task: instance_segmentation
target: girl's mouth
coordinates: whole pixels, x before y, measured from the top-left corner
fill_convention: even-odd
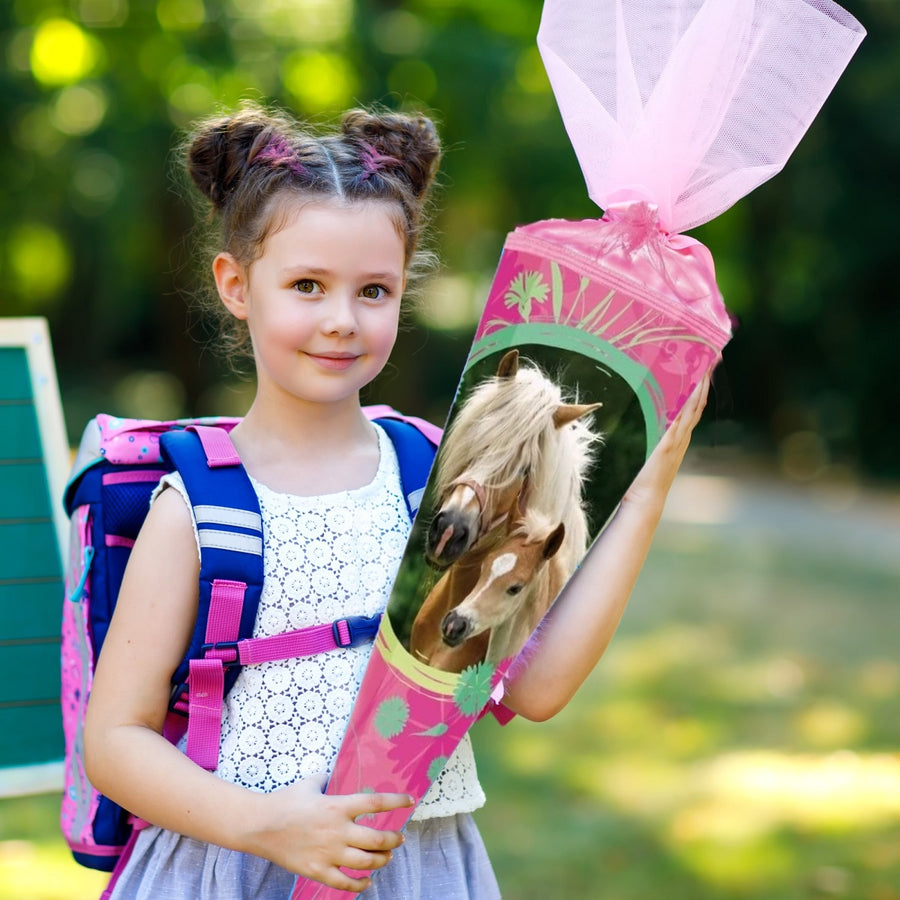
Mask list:
[[[323,368],[332,371],[342,371],[347,369],[353,365],[355,361],[359,358],[357,354],[349,353],[327,353],[323,354],[307,353],[307,356]]]

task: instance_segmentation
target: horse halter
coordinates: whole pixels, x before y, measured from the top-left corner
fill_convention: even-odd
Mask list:
[[[467,487],[473,492],[479,509],[478,518],[478,529],[476,541],[503,522],[508,517],[508,511],[501,514],[490,523],[485,523],[484,514],[487,507],[486,490],[481,483],[465,477],[461,477],[450,483],[445,492],[444,498],[458,487]]]

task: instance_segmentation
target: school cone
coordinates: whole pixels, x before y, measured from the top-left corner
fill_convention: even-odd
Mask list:
[[[540,617],[614,511],[638,470],[730,338],[730,326],[708,248],[680,232],[712,219],[782,168],[866,34],[855,19],[829,0],[673,0],[663,5],[642,0],[546,0],[537,41],[567,129],[601,220],[547,220],[520,227],[508,236],[449,417],[446,431],[327,790],[339,794],[373,790],[407,792],[420,801],[469,727],[502,697],[502,678]],[[498,553],[517,567],[535,542],[541,549],[516,595],[526,599],[505,619],[490,618],[477,604],[502,583],[506,567],[494,565]],[[290,900],[341,898],[349,895],[300,878]],[[371,817],[375,827],[401,828],[410,815],[406,809]],[[493,572],[491,586],[482,577],[486,566]]]

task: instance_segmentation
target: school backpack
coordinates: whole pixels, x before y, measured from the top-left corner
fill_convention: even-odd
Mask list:
[[[257,497],[228,435],[239,419],[217,418],[162,422],[98,415],[86,428],[63,499],[70,522],[70,541],[62,622],[61,699],[65,743],[64,786],[60,819],[63,835],[79,864],[113,872],[142,823],[92,787],[83,770],[83,723],[95,666],[111,619],[128,556],[149,507],[151,493],[163,475],[177,469],[192,504],[201,547],[199,607],[190,647],[172,677],[173,690],[164,735],[175,744],[187,733],[186,754],[210,771],[217,766],[222,701],[243,665],[295,657],[358,644],[374,637],[381,617],[351,617],[269,638],[252,638],[263,578],[261,519]],[[411,520],[417,510],[442,432],[420,418],[404,417],[387,406],[364,407],[364,412],[388,433],[398,456],[402,488]]]

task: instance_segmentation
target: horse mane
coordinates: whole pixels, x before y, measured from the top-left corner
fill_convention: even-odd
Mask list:
[[[523,538],[526,543],[543,539],[559,523],[546,514],[533,508],[529,508],[514,520],[506,538],[511,539]]]
[[[474,388],[449,427],[439,455],[437,478],[438,497],[462,476],[496,488],[504,488],[527,470],[530,478],[527,506],[553,515],[558,508],[567,510],[565,522],[573,553],[582,554],[586,543],[586,526],[581,497],[582,486],[592,461],[592,447],[601,439],[582,418],[560,428],[555,427],[552,420],[554,411],[563,403],[578,401],[562,397],[561,389],[530,361],[522,360],[514,377],[490,377]]]

